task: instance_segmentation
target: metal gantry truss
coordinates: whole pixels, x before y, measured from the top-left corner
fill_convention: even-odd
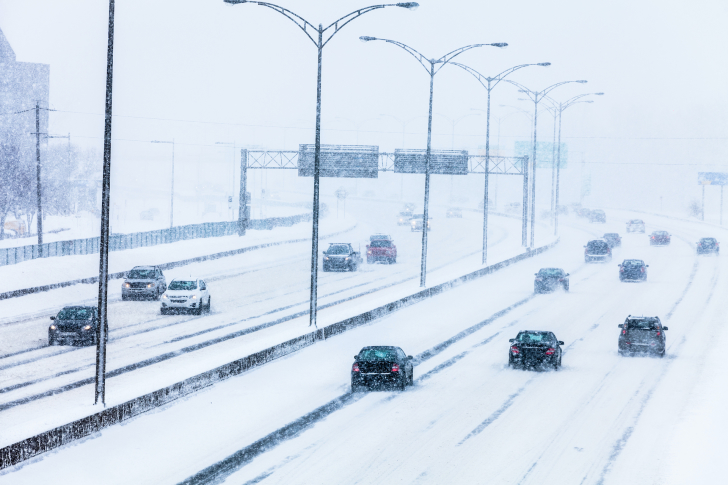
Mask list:
[[[248,150],[248,158],[247,169],[298,169],[299,151],[274,151]],[[523,170],[528,162],[528,156],[518,157],[490,156],[489,175],[523,175]],[[485,155],[468,155],[468,173],[485,174]],[[395,153],[379,152],[379,172],[394,172]]]

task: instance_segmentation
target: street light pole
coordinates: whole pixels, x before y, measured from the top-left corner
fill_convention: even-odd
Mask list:
[[[491,92],[505,77],[519,69],[530,66],[550,66],[551,62],[545,62],[533,64],[525,64],[512,67],[500,73],[493,77],[488,77],[484,76],[474,69],[462,64],[456,63],[451,63],[463,69],[475,77],[487,91],[487,108],[486,131],[486,144],[484,184],[484,195],[483,236],[482,264],[486,264],[487,260],[487,241],[488,229],[489,165],[489,150],[490,116]],[[524,166],[524,178],[526,172]]]
[[[465,51],[478,47],[490,46],[502,48],[507,47],[508,43],[475,44],[459,48],[446,54],[438,59],[428,59],[416,50],[400,42],[386,39],[381,39],[368,36],[363,36],[359,38],[364,42],[379,40],[395,45],[405,50],[416,59],[428,73],[430,77],[430,92],[429,101],[427,145],[425,161],[425,184],[424,209],[422,229],[423,231],[421,265],[420,286],[425,288],[426,282],[427,229],[429,219],[428,218],[429,189],[430,177],[431,141],[432,117],[432,109],[434,78],[435,74],[454,58]],[[435,68],[438,63],[439,67]]]
[[[316,116],[314,162],[314,184],[313,207],[311,274],[310,319],[309,326],[317,327],[317,283],[318,261],[318,227],[319,215],[320,143],[321,99],[322,53],[323,47],[346,25],[355,19],[369,12],[386,7],[395,6],[413,10],[420,6],[415,2],[406,2],[368,6],[357,10],[342,17],[325,28],[320,24],[316,27],[302,17],[287,9],[268,2],[244,0],[223,0],[232,5],[248,3],[270,8],[294,22],[315,45],[317,49],[317,93]],[[312,36],[309,30],[316,32],[316,39]]]
[[[97,344],[96,355],[95,393],[95,405],[100,401],[105,406],[105,385],[106,353],[108,327],[107,312],[108,274],[109,226],[110,186],[111,162],[112,96],[113,72],[114,13],[114,0],[109,0],[108,38],[107,45],[107,65],[105,111],[104,156],[102,192],[102,203],[100,241],[99,248],[100,258],[98,308],[99,322],[96,335]]]
[[[554,84],[540,91],[533,91],[511,80],[504,80],[507,82],[519,88],[519,92],[526,94],[534,103],[534,119],[533,142],[533,158],[531,162],[532,169],[531,188],[531,224],[530,247],[533,250],[535,243],[535,221],[536,217],[535,210],[536,183],[537,151],[537,131],[538,109],[538,104],[552,90],[559,86],[570,83],[586,83],[586,80],[569,81],[565,81]]]
[[[570,99],[563,103],[557,103],[550,99],[554,105],[554,109],[558,112],[558,138],[557,145],[556,168],[556,178],[554,204],[554,235],[558,236],[558,209],[560,180],[560,171],[561,125],[562,114],[565,109],[575,104],[584,103],[594,103],[590,100],[585,100],[579,101],[580,98],[591,95],[604,95],[603,91],[598,93],[589,93],[578,95]]]

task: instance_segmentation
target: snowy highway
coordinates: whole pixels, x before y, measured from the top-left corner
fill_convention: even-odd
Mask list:
[[[684,468],[672,437],[711,352],[703,352],[706,339],[726,339],[720,324],[726,306],[717,289],[726,285],[723,258],[695,255],[694,242],[709,232],[721,239],[717,229],[698,224],[645,216],[649,229],[668,229],[674,236],[670,247],[651,247],[645,234],[623,234],[623,243],[608,264],[584,264],[582,247],[587,240],[607,231],[621,232],[628,213],[618,214],[605,225],[592,225],[572,219],[563,230],[561,243],[548,252],[405,309],[369,325],[322,342],[165,407],[99,433],[92,439],[58,450],[1,478],[11,483],[30,483],[49,479],[83,457],[92,465],[74,475],[78,483],[91,483],[99,470],[110,472],[109,483],[177,483],[190,478],[190,483],[419,483],[633,483],[649,478],[648,483],[678,483],[670,467]],[[398,345],[416,358],[415,386],[404,392],[349,393],[349,370],[353,356],[363,345]],[[550,330],[565,342],[562,370],[538,372],[509,369],[507,365],[508,340],[521,329]],[[668,327],[666,358],[617,356],[618,326],[628,314],[658,315]],[[570,291],[533,296],[533,273],[544,266],[559,266],[571,273]],[[650,266],[646,283],[619,283],[617,263],[624,258],[643,258]],[[289,440],[270,434],[328,403],[331,408],[302,425]],[[261,438],[266,447],[250,447]]]

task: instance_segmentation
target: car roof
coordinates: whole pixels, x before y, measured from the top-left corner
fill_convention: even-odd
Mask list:
[[[93,306],[76,305],[72,305],[70,306],[66,306],[62,308],[65,309],[73,309],[86,308],[97,309],[97,307]]]
[[[394,346],[366,346],[361,349],[362,350],[376,349],[387,350],[401,350],[400,347]]]
[[[379,233],[370,236],[370,241],[377,240],[391,240],[391,236],[384,234]]]
[[[605,233],[603,237],[612,236],[617,236],[620,234],[616,233]]]
[[[538,271],[550,270],[554,270],[565,271],[561,268],[542,268]]]
[[[643,223],[643,221],[639,219],[633,219],[628,222],[632,223]]]
[[[659,317],[655,316],[637,316],[629,315],[626,320],[634,320],[653,321],[659,321]]]
[[[145,265],[143,266],[136,266],[132,268],[132,270],[141,269],[157,269],[157,266]]]
[[[644,261],[640,259],[626,259],[622,262],[624,263],[633,262],[644,264]]]
[[[588,241],[588,244],[595,243],[599,243],[606,244],[606,241],[603,239],[596,239]]]
[[[199,278],[195,278],[191,276],[190,277],[184,278],[174,278],[171,280],[172,282],[177,281],[199,281]]]
[[[330,246],[338,246],[336,245],[350,246],[350,243],[330,243]]]

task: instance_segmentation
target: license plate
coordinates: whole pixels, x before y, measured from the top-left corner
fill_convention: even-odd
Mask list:
[[[185,300],[170,300],[174,303],[185,303]]]

